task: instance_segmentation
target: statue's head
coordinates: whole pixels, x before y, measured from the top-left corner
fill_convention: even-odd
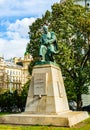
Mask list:
[[[44,33],[48,33],[48,26],[46,25],[44,25],[43,28]]]

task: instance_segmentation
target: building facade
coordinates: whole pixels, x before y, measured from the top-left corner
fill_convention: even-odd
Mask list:
[[[89,94],[82,94],[82,106],[86,106],[90,105],[90,87],[89,85],[88,90]]]
[[[2,56],[0,54],[0,93],[2,89],[2,86],[4,86],[4,77],[5,69],[4,60]]]
[[[27,55],[22,58],[14,58],[13,61],[5,61],[3,57],[1,55],[0,58],[0,89],[2,92],[8,90],[10,90],[10,92],[14,92],[12,91],[16,89],[19,91],[21,90],[24,85],[28,80],[30,77],[28,70],[28,66],[30,63],[32,59],[32,58],[29,54]]]

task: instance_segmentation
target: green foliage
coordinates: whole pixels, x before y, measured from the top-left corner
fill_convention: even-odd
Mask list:
[[[32,74],[32,70],[34,69],[32,69],[35,64],[35,63],[38,59],[33,58],[35,59],[31,61],[28,67],[28,71],[31,76]]]
[[[11,112],[12,107],[17,105],[18,103],[19,96],[17,90],[16,90],[12,93],[9,92],[11,91],[7,91],[0,95],[0,106],[2,109],[2,111],[6,111],[5,110],[9,112]]]
[[[69,99],[71,98],[77,101],[79,108],[79,102],[81,105],[81,95],[84,93],[88,93],[88,89],[87,87],[90,83],[89,81],[90,77],[90,73],[88,72],[90,65],[90,63],[87,61],[86,65],[83,65],[83,59],[88,49],[88,45],[85,40],[88,39],[88,37],[85,38],[87,39],[84,39],[85,34],[81,29],[80,25],[81,21],[79,18],[81,17],[83,19],[84,14],[85,15],[85,8],[79,5],[75,5],[72,0],[68,0],[66,3],[62,4],[63,5],[57,4],[52,6],[52,27],[56,32],[57,34],[60,51],[60,55],[59,55],[56,57],[57,61],[62,69],[63,74],[65,78],[65,84],[67,92],[68,98]],[[82,20],[82,23],[84,23],[84,20]]]
[[[47,10],[44,16],[41,17],[43,18],[38,18],[29,28],[30,30],[29,35],[30,39],[30,43],[28,43],[26,48],[26,52],[30,53],[34,58],[37,58],[38,56],[40,42],[39,41],[41,34],[41,32],[43,24],[44,24],[50,21],[51,17],[51,13],[48,11]]]
[[[42,26],[45,22],[49,24],[49,29],[54,31],[55,32],[57,36],[60,53],[58,53],[60,54],[55,56],[56,62],[59,64],[62,71],[64,77],[65,85],[67,91],[68,99],[73,99],[77,101],[78,105],[78,107],[82,107],[79,104],[81,104],[81,95],[83,94],[87,94],[88,92],[88,87],[86,86],[90,85],[90,63],[88,59],[90,52],[89,50],[88,52],[89,47],[87,43],[88,39],[90,22],[89,24],[90,19],[89,18],[90,14],[89,9],[86,14],[86,9],[83,7],[79,5],[74,4],[73,0],[65,0],[67,1],[62,4],[59,4],[57,3],[52,6],[52,11],[51,13],[49,12],[44,15],[43,15],[41,19],[37,19],[30,27],[30,38],[29,49],[32,56],[36,59],[38,57],[39,47],[40,44],[39,41],[41,34],[41,28]],[[83,30],[87,29],[86,30],[86,31]],[[87,16],[87,20],[86,18]]]
[[[3,112],[7,111],[8,112],[12,112],[12,110],[17,109],[16,112],[18,109],[18,112],[20,108],[20,111],[24,111],[25,106],[28,92],[29,84],[30,86],[30,81],[28,81],[24,86],[21,92],[22,93],[18,93],[18,91],[16,90],[12,92],[14,93],[10,93],[10,91],[7,91],[2,94],[0,94],[0,107]]]
[[[30,84],[30,80],[28,80],[24,86],[21,92],[20,97],[20,104],[19,105],[21,106],[19,106],[21,110],[22,112],[24,108],[25,108],[27,96],[28,95],[28,91]]]

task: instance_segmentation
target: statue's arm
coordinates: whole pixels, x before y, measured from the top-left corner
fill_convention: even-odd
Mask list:
[[[40,42],[42,45],[46,45],[50,42],[47,41],[49,40],[45,38],[43,34],[40,40]]]
[[[50,43],[48,44],[51,44],[57,40],[57,39],[54,33],[51,33],[51,40],[50,38],[48,42]]]

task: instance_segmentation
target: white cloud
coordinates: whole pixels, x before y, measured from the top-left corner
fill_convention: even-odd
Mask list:
[[[23,57],[25,50],[28,40],[29,39],[25,39],[11,40],[12,41],[0,39],[0,53],[3,54],[5,59],[8,59],[12,57]]]
[[[27,43],[29,42],[28,35],[29,28],[28,26],[32,24],[35,20],[35,18],[25,18],[21,20],[16,20],[16,22],[14,23],[9,24],[11,23],[9,23],[6,34],[4,31],[4,35],[8,36],[7,37],[6,39],[4,38],[5,39],[1,38],[0,41],[0,53],[4,54],[5,59],[18,56],[18,57],[22,57],[25,51]]]
[[[28,26],[32,24],[35,20],[34,16],[35,17],[41,17],[43,13],[44,14],[46,10],[50,10],[52,4],[56,2],[60,2],[60,0],[0,0],[0,33],[0,51],[3,55],[4,54],[5,59],[7,59],[13,57],[22,57],[25,51],[26,47],[26,45],[29,41],[28,34],[29,28]],[[10,21],[14,21],[16,22],[10,22],[9,18],[13,19],[15,19]],[[16,21],[15,20],[16,18]]]
[[[25,18],[21,20],[16,20],[16,22],[15,23],[11,23],[7,29],[10,32],[7,32],[8,35],[10,36],[10,34],[11,34],[11,36],[15,36],[13,35],[15,33],[16,36],[15,37],[17,38],[20,35],[20,37],[23,37],[26,38],[28,34],[29,31],[29,25],[31,25],[35,21],[35,18]],[[12,34],[11,33],[12,33]]]
[[[2,0],[2,2],[0,4],[0,12],[3,12],[1,13],[0,14],[0,16],[20,16],[31,15],[29,16],[34,15],[41,16],[47,9],[50,10],[52,4],[58,2],[60,2],[60,0]]]

